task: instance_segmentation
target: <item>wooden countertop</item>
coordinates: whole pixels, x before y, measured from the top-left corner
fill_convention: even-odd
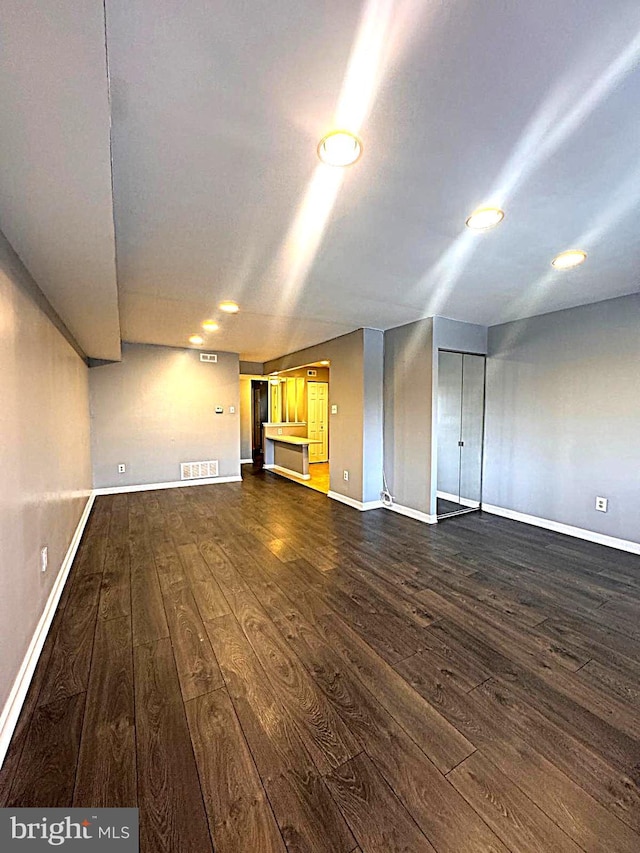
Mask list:
[[[269,440],[294,445],[303,446],[315,443],[323,443],[318,440],[313,440],[305,437],[281,435],[282,436],[265,436]]]

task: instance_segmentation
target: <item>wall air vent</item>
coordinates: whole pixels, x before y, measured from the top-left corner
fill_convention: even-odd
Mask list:
[[[181,480],[189,480],[216,477],[218,476],[218,460],[212,461],[186,462],[180,463],[181,475]]]
[[[218,355],[213,353],[209,353],[202,352],[200,355],[200,361],[210,363],[217,363],[218,359]]]
[[[317,377],[317,370],[313,369],[308,369],[307,372],[307,376],[312,377]]]

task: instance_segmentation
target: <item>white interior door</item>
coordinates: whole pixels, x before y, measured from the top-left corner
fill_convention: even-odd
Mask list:
[[[328,462],[328,382],[308,382],[308,414],[307,418],[308,424],[308,436],[311,440],[322,442],[319,444],[310,444],[309,449],[309,462]]]

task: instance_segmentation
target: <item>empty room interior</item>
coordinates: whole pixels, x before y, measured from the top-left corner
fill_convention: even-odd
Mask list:
[[[46,814],[86,815],[83,837],[93,838],[107,809],[126,809],[130,846],[103,838],[103,847],[158,853],[636,853],[640,850],[640,8],[637,0],[346,0],[245,0],[4,0],[0,13],[0,456],[0,800],[2,849],[22,849],[17,838],[57,842]],[[15,823],[30,808],[41,823]]]

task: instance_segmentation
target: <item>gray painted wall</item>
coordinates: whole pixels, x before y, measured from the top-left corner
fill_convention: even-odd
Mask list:
[[[180,462],[218,459],[220,477],[240,475],[239,363],[237,354],[219,352],[217,364],[201,363],[196,350],[143,345],[123,344],[122,362],[92,368],[90,372],[93,478],[95,488],[176,481],[180,479]],[[116,471],[119,463],[127,464],[127,472],[121,475]],[[224,414],[214,414],[217,406],[224,407]],[[235,414],[229,414],[229,406],[235,407]]]
[[[264,373],[327,359],[331,360],[329,394],[330,489],[358,501],[374,492],[374,475],[367,471],[367,484],[365,488],[364,466],[376,466],[376,453],[380,459],[381,451],[375,449],[375,442],[381,441],[381,432],[374,422],[365,430],[365,390],[371,401],[370,410],[377,411],[381,394],[382,331],[360,329],[351,333],[265,363]],[[349,470],[350,481],[343,481],[343,472]],[[331,405],[338,405],[338,414],[331,414]],[[379,488],[375,497],[366,499],[379,499]]]
[[[433,318],[423,320],[386,331],[384,346],[384,464],[388,487],[398,504],[429,515],[435,512],[435,472],[432,473],[432,460],[434,371]]]
[[[90,493],[91,481],[88,391],[88,367],[49,317],[50,307],[4,236],[0,233],[0,313],[2,332],[0,339],[0,462],[3,482],[0,491],[0,553],[3,561],[0,576],[0,709],[4,706]],[[39,551],[46,544],[49,550],[49,568],[45,574],[40,572]]]
[[[364,329],[363,344],[364,344],[363,375],[364,388],[363,401],[364,407],[363,430],[363,502],[379,501],[383,485],[383,386],[384,364],[384,333],[378,330]]]
[[[470,353],[487,354],[488,336],[488,328],[485,326],[458,321],[436,315],[433,319],[433,339],[434,348]]]
[[[487,364],[487,411],[483,502],[636,542],[640,539],[640,295],[629,296],[493,327],[489,333],[489,358]],[[595,511],[595,496],[609,497],[608,514]]]

